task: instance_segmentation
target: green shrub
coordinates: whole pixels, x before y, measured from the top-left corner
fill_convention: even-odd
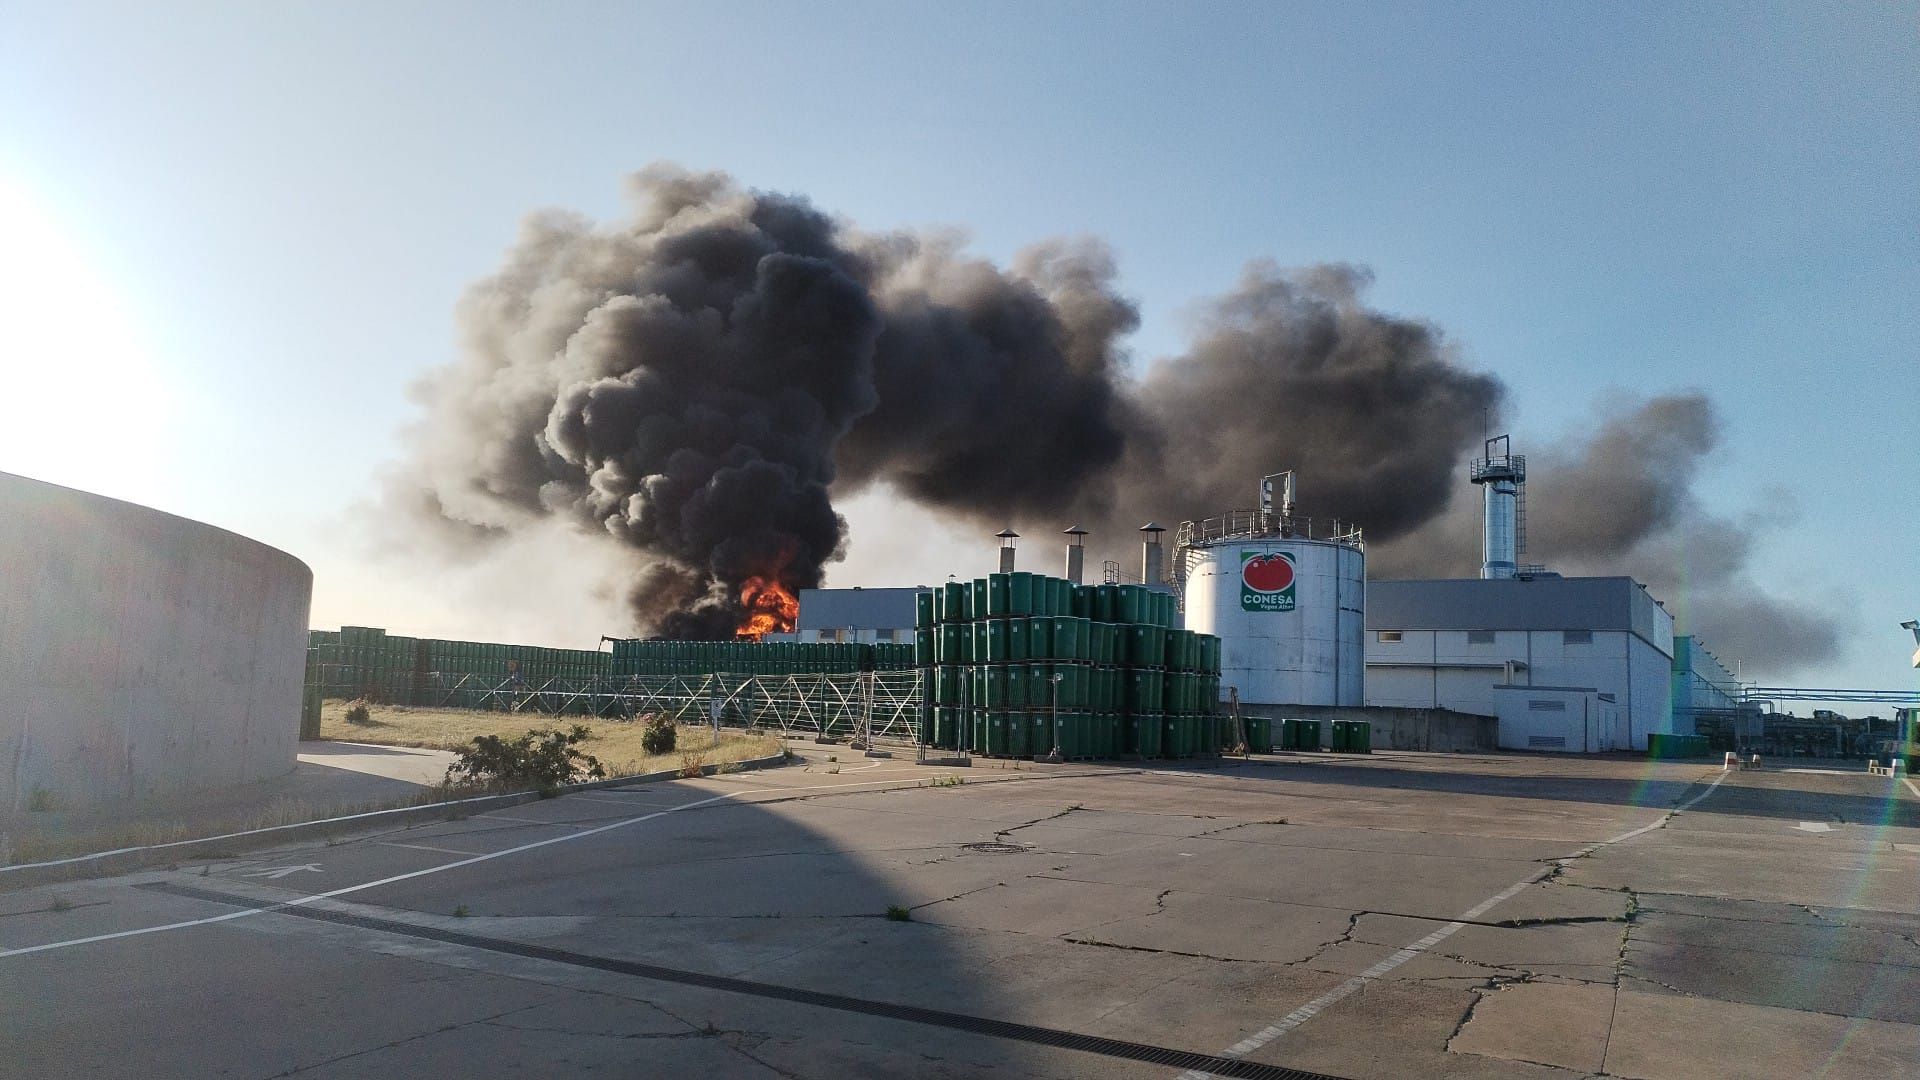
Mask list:
[[[358,699],[350,703],[345,714],[346,721],[351,724],[366,725],[371,723],[369,705],[366,699]]]
[[[596,758],[575,748],[592,736],[585,725],[576,725],[569,731],[554,729],[530,729],[523,735],[510,740],[494,734],[475,737],[470,748],[462,751],[447,771],[447,783],[498,783],[512,786],[529,785],[545,790],[580,779],[600,779],[606,774]]]
[[[677,746],[677,729],[674,721],[670,716],[655,714],[647,719],[642,738],[642,749],[650,755],[662,755],[672,753]]]
[[[890,921],[911,921],[911,910],[905,906],[897,905],[888,905],[885,917]]]

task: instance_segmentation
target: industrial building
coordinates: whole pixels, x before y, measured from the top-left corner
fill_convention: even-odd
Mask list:
[[[1370,706],[1445,709],[1497,717],[1501,748],[1577,752],[1646,749],[1648,734],[1674,732],[1673,698],[1677,683],[1674,619],[1640,584],[1629,577],[1568,578],[1518,561],[1526,548],[1525,500],[1526,458],[1512,453],[1508,436],[1487,439],[1484,457],[1471,462],[1469,478],[1483,496],[1482,564],[1478,578],[1371,582],[1366,615],[1367,702]]]
[[[1674,714],[1673,731],[1678,734],[1707,734],[1707,727],[1731,732],[1737,744],[1760,734],[1758,709],[1741,709],[1739,679],[1693,635],[1677,635],[1674,641],[1671,700]]]
[[[1366,613],[1366,702],[1371,706],[1444,709],[1497,717],[1502,748],[1588,752],[1645,748],[1648,733],[1672,731],[1673,619],[1640,584],[1626,577],[1570,578],[1550,576],[1371,582]]]
[[[891,588],[806,589],[799,591],[799,612],[792,635],[770,634],[765,639],[770,641],[787,640],[803,642],[913,643],[915,634],[916,596],[931,592],[927,586]]]
[[[1694,735],[1703,718],[1715,732],[1739,715],[1737,679],[1692,637],[1676,637],[1674,619],[1643,585],[1629,577],[1565,577],[1520,561],[1526,546],[1526,462],[1502,436],[1489,440],[1468,473],[1483,498],[1482,565],[1476,578],[1370,582],[1361,530],[1333,522],[1321,528],[1294,515],[1294,474],[1278,473],[1260,481],[1258,508],[1180,524],[1170,565],[1162,556],[1159,525],[1143,526],[1141,580],[1151,588],[1171,587],[1180,597],[1183,628],[1220,638],[1220,686],[1253,715],[1372,721],[1377,745],[1429,749],[1500,748],[1570,752],[1646,750],[1650,734]],[[797,640],[903,641],[911,634],[914,589],[803,591]],[[1068,577],[1078,581],[1085,530],[1066,529]],[[1012,570],[1016,532],[998,533],[1002,572]]]

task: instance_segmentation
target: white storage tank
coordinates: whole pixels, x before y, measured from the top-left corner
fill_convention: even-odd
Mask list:
[[[1183,526],[1180,557],[1186,628],[1221,638],[1221,693],[1237,686],[1242,703],[1254,706],[1304,705],[1355,706],[1364,705],[1364,619],[1365,553],[1357,534],[1318,540],[1284,530],[1254,527],[1255,518],[1235,528],[1230,518]]]

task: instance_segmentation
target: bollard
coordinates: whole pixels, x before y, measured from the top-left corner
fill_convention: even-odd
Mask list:
[[[1748,768],[1757,770],[1762,768],[1760,755],[1756,753],[1751,756],[1748,764]]]
[[[1739,758],[1737,752],[1725,752],[1723,764],[1723,771],[1736,771],[1739,767]]]

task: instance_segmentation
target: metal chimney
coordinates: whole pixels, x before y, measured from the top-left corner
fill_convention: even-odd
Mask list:
[[[1480,576],[1484,579],[1512,579],[1518,572],[1518,554],[1525,549],[1523,507],[1525,472],[1525,457],[1511,454],[1509,436],[1503,435],[1485,440],[1485,457],[1471,463],[1470,482],[1483,487],[1483,563]],[[1502,452],[1497,455],[1492,452],[1497,444]]]
[[[1164,562],[1161,535],[1166,529],[1150,521],[1138,530],[1143,536],[1142,581],[1149,586],[1161,584],[1164,580]]]
[[[1000,541],[999,556],[999,573],[1010,573],[1014,571],[1015,563],[1015,543],[1018,538],[1019,534],[1008,528],[996,534]]]
[[[1084,571],[1084,539],[1089,533],[1078,524],[1063,531],[1068,538],[1065,559],[1065,578],[1077,585],[1082,583]]]

